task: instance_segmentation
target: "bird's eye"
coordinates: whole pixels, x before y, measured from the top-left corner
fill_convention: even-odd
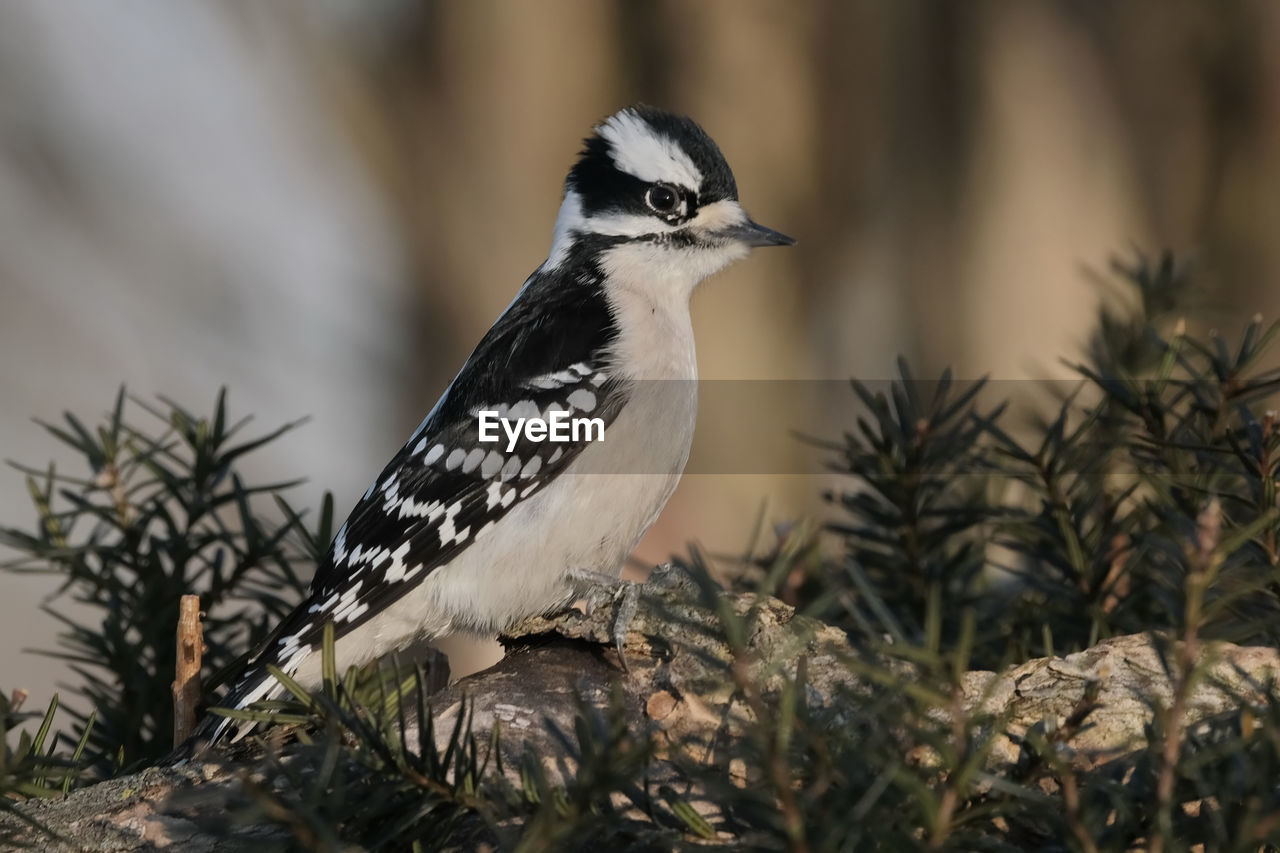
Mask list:
[[[676,211],[679,203],[679,196],[675,189],[665,184],[658,184],[649,188],[646,193],[645,200],[649,207],[659,214],[668,215]]]

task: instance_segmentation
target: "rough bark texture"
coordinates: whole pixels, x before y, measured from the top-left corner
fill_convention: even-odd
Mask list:
[[[1082,701],[1091,682],[1097,685],[1096,708],[1088,715],[1089,726],[1071,737],[1072,763],[1087,768],[1143,746],[1145,725],[1152,719],[1152,701],[1169,708],[1173,700],[1172,688],[1159,654],[1147,635],[1118,636],[1081,652],[1063,657],[1034,659],[999,673],[974,671],[965,675],[964,686],[969,706],[1010,715],[1007,731],[1017,736],[1038,725],[1050,730],[1062,725]],[[1239,697],[1262,698],[1257,687],[1280,677],[1280,653],[1274,648],[1237,646],[1229,643],[1205,643],[1198,659],[1207,664],[1190,698],[1188,724],[1240,707]],[[991,754],[992,764],[1006,764],[1017,759],[1018,747],[1003,737]]]
[[[473,730],[481,740],[498,726],[504,751],[538,754],[553,781],[573,769],[565,742],[573,739],[572,724],[582,701],[599,708],[608,704],[611,691],[620,688],[633,732],[654,726],[661,746],[681,744],[696,755],[726,718],[732,735],[750,714],[740,702],[725,709],[733,686],[725,682],[725,667],[734,657],[720,637],[719,626],[709,612],[697,605],[699,590],[690,577],[679,569],[659,568],[642,588],[641,603],[628,628],[625,646],[626,670],[621,667],[611,640],[615,611],[603,607],[588,615],[529,620],[503,639],[509,653],[501,662],[478,676],[461,680],[433,697],[437,745],[446,742],[458,714],[470,708]],[[755,607],[754,628],[738,678],[769,696],[777,691],[785,676],[794,677],[799,660],[804,659],[810,704],[826,706],[836,698],[839,686],[853,684],[851,674],[840,658],[851,652],[842,631],[799,615],[779,600],[740,594],[726,601],[740,617]]]
[[[731,690],[721,675],[731,656],[708,612],[696,606],[698,586],[679,570],[657,570],[646,586],[626,640],[627,671],[622,671],[609,638],[615,611],[605,608],[552,620],[531,620],[507,637],[508,656],[497,665],[433,694],[437,740],[447,739],[458,714],[470,708],[474,733],[481,742],[498,726],[504,751],[532,750],[554,780],[573,772],[573,722],[582,702],[602,707],[619,687],[634,730],[652,727],[662,747],[680,746],[696,755],[724,723],[735,733],[750,713],[742,703],[726,704]],[[157,768],[74,792],[64,799],[26,803],[22,810],[67,839],[44,849],[111,851],[170,848],[191,851],[265,849],[284,844],[289,835],[279,828],[245,825],[227,835],[229,818],[245,800],[243,767],[230,763]],[[1098,708],[1089,719],[1094,725],[1074,738],[1072,758],[1084,767],[1139,747],[1151,710],[1144,696],[1168,703],[1171,689],[1156,651],[1146,636],[1125,636],[1068,657],[1035,659],[1000,673],[971,671],[964,679],[965,703],[970,710],[1008,711],[1015,736],[1034,726],[1058,726],[1077,708],[1090,682],[1096,682]],[[793,676],[803,664],[810,704],[837,708],[842,687],[856,686],[841,658],[851,653],[841,631],[800,616],[780,601],[736,594],[724,600],[739,615],[755,607],[757,615],[736,683],[753,685],[766,705],[785,675]],[[1248,694],[1247,678],[1261,683],[1280,673],[1280,655],[1275,650],[1219,644],[1201,650],[1214,661],[1193,694],[1189,723],[1234,707],[1233,688]],[[1015,760],[1018,747],[1006,739],[991,758],[994,764]],[[651,779],[676,773],[661,749]],[[8,818],[0,818],[0,829],[23,832],[34,843],[39,837]]]

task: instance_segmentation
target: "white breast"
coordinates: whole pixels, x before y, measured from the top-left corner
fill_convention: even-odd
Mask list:
[[[609,295],[621,332],[614,348],[613,370],[630,381],[628,402],[605,431],[604,440],[590,445],[544,490],[517,505],[497,526],[450,565],[435,571],[422,592],[433,597],[433,606],[450,615],[452,628],[493,634],[526,617],[567,604],[575,595],[565,577],[573,569],[617,575],[631,550],[660,513],[676,487],[687,460],[695,426],[697,405],[696,356],[687,296],[677,301],[656,301],[627,290]]]

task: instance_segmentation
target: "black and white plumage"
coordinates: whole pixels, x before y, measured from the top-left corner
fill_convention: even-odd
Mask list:
[[[326,621],[334,622],[339,669],[369,661],[418,641],[460,631],[492,635],[530,616],[563,608],[581,595],[582,576],[617,576],[625,558],[667,502],[685,466],[696,416],[696,363],[688,300],[697,283],[757,246],[790,244],[791,239],[751,222],[739,204],[734,177],[717,146],[694,121],[651,108],[633,106],[599,124],[569,175],[549,254],[480,343],[433,409],[357,504],[317,569],[307,600],[286,618],[217,705],[238,708],[278,696],[283,689],[265,668],[272,663],[308,687],[320,682],[319,646]],[[604,441],[485,443],[479,441],[478,412],[489,409],[513,417],[546,415],[557,407],[604,421]],[[216,741],[245,730],[226,718],[209,716],[196,731],[196,740]]]

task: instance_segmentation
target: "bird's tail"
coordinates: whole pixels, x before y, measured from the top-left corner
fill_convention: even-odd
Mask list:
[[[253,721],[236,719],[212,713],[206,713],[186,740],[160,762],[164,766],[193,758],[215,745],[240,741],[258,725]],[[253,703],[279,698],[285,687],[268,671],[265,662],[258,661],[251,664],[240,676],[224,696],[212,703],[214,707],[242,710],[248,709]]]

